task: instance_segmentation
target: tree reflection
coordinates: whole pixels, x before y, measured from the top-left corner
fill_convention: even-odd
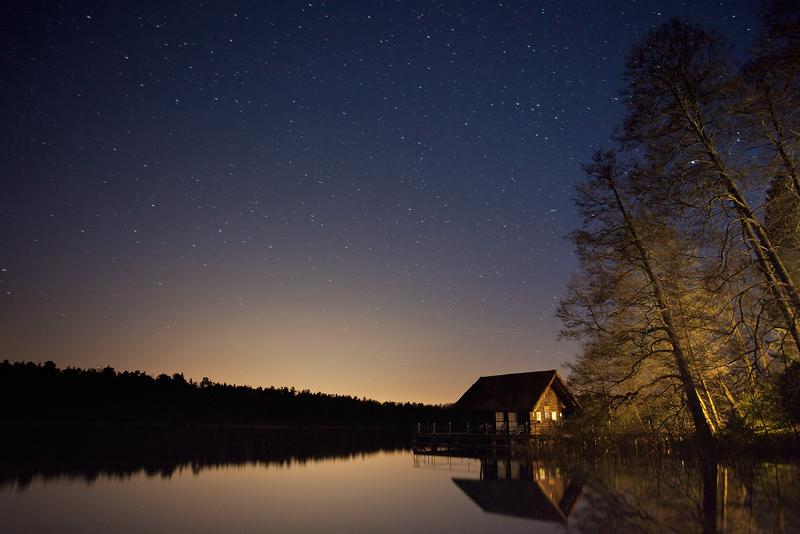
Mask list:
[[[388,452],[409,449],[411,441],[409,431],[404,429],[345,429],[281,428],[237,426],[210,426],[72,425],[68,426],[2,426],[3,437],[0,441],[0,484],[12,484],[23,489],[36,477],[50,478],[79,477],[91,481],[101,476],[126,478],[140,472],[153,476],[168,477],[184,468],[196,472],[211,467],[259,463],[281,465],[354,456],[384,451]]]
[[[625,457],[595,456],[591,458],[574,454],[563,454],[556,457],[541,458],[533,456],[506,458],[495,456],[473,460],[480,463],[480,478],[453,477],[453,483],[485,512],[564,524],[568,532],[587,534],[667,533],[744,534],[800,532],[800,467],[792,463],[771,463],[760,461],[733,462],[705,461],[697,457],[656,456],[652,457]],[[435,459],[446,454],[415,455],[415,465],[436,466]],[[465,458],[448,457],[441,468],[453,470],[452,460],[471,461]],[[431,458],[433,462],[424,462],[420,459]]]
[[[800,483],[797,466],[782,464],[739,465],[730,467],[712,462],[691,462],[674,459],[665,459],[656,462],[626,461],[595,465],[592,469],[584,496],[585,503],[574,515],[570,529],[574,531],[621,534],[630,532],[643,533],[694,533],[719,534],[795,532],[800,528]]]

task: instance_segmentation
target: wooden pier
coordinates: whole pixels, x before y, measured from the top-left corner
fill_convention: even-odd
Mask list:
[[[415,426],[412,443],[414,453],[421,455],[454,456],[477,458],[503,458],[516,459],[569,454],[586,455],[603,455],[636,456],[640,454],[671,454],[680,449],[685,437],[671,434],[645,436],[629,435],[583,437],[547,432],[451,432],[449,425],[444,432],[436,432],[436,427],[429,427],[423,431],[421,426]]]
[[[555,441],[552,437],[533,434],[471,433],[426,433],[416,432],[413,437],[413,447],[415,454],[451,456],[486,457],[514,457],[551,449]]]

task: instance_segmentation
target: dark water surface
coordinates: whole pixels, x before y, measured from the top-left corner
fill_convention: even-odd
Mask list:
[[[460,532],[544,533],[555,532],[749,533],[800,532],[800,472],[796,465],[771,463],[728,465],[699,463],[670,458],[582,458],[578,456],[498,458],[457,458],[412,454],[409,430],[292,429],[189,427],[128,427],[4,428],[0,446],[0,533],[96,532],[338,532],[349,533]]]

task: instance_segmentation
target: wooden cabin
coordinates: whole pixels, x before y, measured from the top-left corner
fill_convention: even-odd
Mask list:
[[[530,372],[480,377],[462,396],[455,404],[455,408],[466,412],[472,430],[515,433],[534,432],[545,429],[581,410],[580,403],[567,387],[556,370]]]

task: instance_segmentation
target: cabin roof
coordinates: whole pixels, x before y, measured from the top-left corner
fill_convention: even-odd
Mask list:
[[[455,404],[457,408],[475,411],[506,411],[525,412],[530,411],[537,406],[547,390],[549,385],[566,406],[580,411],[581,407],[577,399],[569,390],[559,375],[556,370],[541,371],[480,377],[462,396]]]

